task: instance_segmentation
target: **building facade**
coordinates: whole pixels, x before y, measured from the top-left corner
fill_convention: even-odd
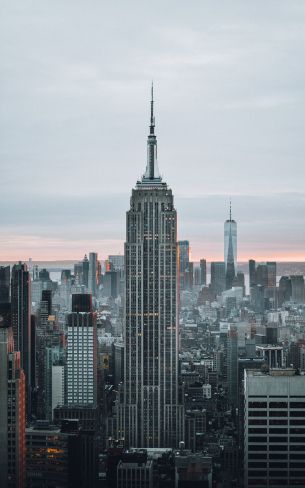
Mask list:
[[[305,446],[305,376],[296,375],[294,369],[273,369],[268,373],[255,370],[246,370],[244,380],[245,413],[244,418],[245,427],[244,442],[244,487],[260,488],[264,486],[281,487],[305,486],[305,472],[304,468]]]

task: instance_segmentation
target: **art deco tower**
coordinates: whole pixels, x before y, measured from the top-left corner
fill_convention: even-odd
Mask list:
[[[230,201],[230,210],[229,219],[225,221],[224,226],[224,255],[225,267],[226,285],[226,289],[230,289],[233,285],[233,281],[237,273],[237,224],[235,220],[232,220],[231,203]]]
[[[147,143],[147,165],[145,173],[132,192],[130,203],[130,209],[127,214],[125,253],[126,277],[125,318],[125,339],[124,382],[120,418],[126,446],[141,447],[175,447],[183,438],[183,408],[178,401],[178,335],[177,292],[177,216],[174,205],[172,192],[159,174],[157,163],[157,141],[155,133],[154,104],[152,87],[150,130]]]

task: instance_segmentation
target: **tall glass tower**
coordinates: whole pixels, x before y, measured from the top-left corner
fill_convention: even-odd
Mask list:
[[[226,289],[232,289],[233,281],[237,273],[237,224],[235,220],[232,220],[231,201],[230,206],[229,219],[225,221],[224,226],[224,257],[225,267],[226,285]]]
[[[127,213],[125,253],[126,279],[125,306],[125,333],[124,382],[121,401],[119,408],[120,429],[124,436],[126,447],[176,447],[183,438],[183,408],[178,399],[178,340],[177,279],[177,215],[174,206],[172,191],[162,179],[159,173],[157,163],[157,141],[155,133],[154,103],[152,87],[150,127],[147,144],[147,164],[145,173],[132,192],[130,203],[130,209]]]

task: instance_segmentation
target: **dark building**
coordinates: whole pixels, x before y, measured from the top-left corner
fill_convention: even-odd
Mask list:
[[[42,290],[42,296],[41,301],[46,302],[47,302],[47,311],[48,315],[51,315],[52,313],[52,290]]]
[[[14,347],[13,332],[11,327],[4,327],[0,325],[0,484],[1,488],[25,488],[25,377],[20,364],[20,352],[15,352]]]
[[[268,269],[266,264],[259,264],[256,269],[256,284],[261,286],[268,287]]]
[[[223,262],[211,262],[211,287],[213,292],[217,295],[219,295],[225,290],[226,286],[225,267],[225,263]]]
[[[205,286],[207,283],[207,272],[206,261],[205,259],[201,259],[200,262],[200,284]]]
[[[289,278],[291,278],[292,294],[292,301],[298,304],[303,304],[304,302],[305,295],[304,291],[304,277],[301,275],[294,275]]]
[[[253,285],[254,286],[257,284],[256,279],[256,264],[255,260],[251,259],[250,261],[249,259],[249,283],[250,289]]]
[[[278,303],[280,307],[284,302],[287,302],[291,300],[292,292],[292,288],[291,281],[290,277],[286,276],[282,276],[279,281],[279,282]]]
[[[3,303],[8,303],[10,300],[10,266],[0,266],[0,304]]]
[[[58,425],[73,420],[77,420],[79,424],[80,430],[79,451],[80,459],[79,461],[82,475],[81,478],[81,488],[93,488],[97,486],[98,472],[98,456],[100,440],[100,413],[98,407],[66,406],[62,406],[54,408],[54,423]]]
[[[65,422],[62,430],[56,426],[40,421],[33,427],[26,428],[26,472],[27,488],[80,488],[85,485],[82,484],[81,455],[80,433],[76,422]]]
[[[277,267],[276,262],[267,262],[266,264],[267,268],[268,286],[268,288],[275,288],[277,283],[276,282],[276,273]]]
[[[15,351],[20,351],[21,362],[21,366],[24,371],[26,379],[26,396],[27,414],[30,415],[31,409],[31,331],[31,284],[30,275],[26,265],[19,262],[19,264],[13,266],[11,278],[11,316],[14,338]]]
[[[88,313],[92,312],[92,295],[90,294],[73,294],[72,297],[72,312],[78,313],[82,312],[84,313]]]

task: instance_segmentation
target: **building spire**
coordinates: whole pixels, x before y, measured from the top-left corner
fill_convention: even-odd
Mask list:
[[[157,139],[155,133],[155,125],[154,106],[154,102],[153,83],[152,81],[151,90],[150,113],[150,128],[148,137],[147,142],[147,162],[145,174],[144,174],[142,179],[142,183],[156,184],[160,184],[162,180],[159,174],[157,160]]]
[[[229,212],[229,220],[232,221],[232,204],[231,199],[230,197]]]
[[[154,107],[153,90],[153,83],[152,81],[151,90],[151,109],[150,126],[150,134],[153,135],[154,135],[155,122],[154,111]]]

